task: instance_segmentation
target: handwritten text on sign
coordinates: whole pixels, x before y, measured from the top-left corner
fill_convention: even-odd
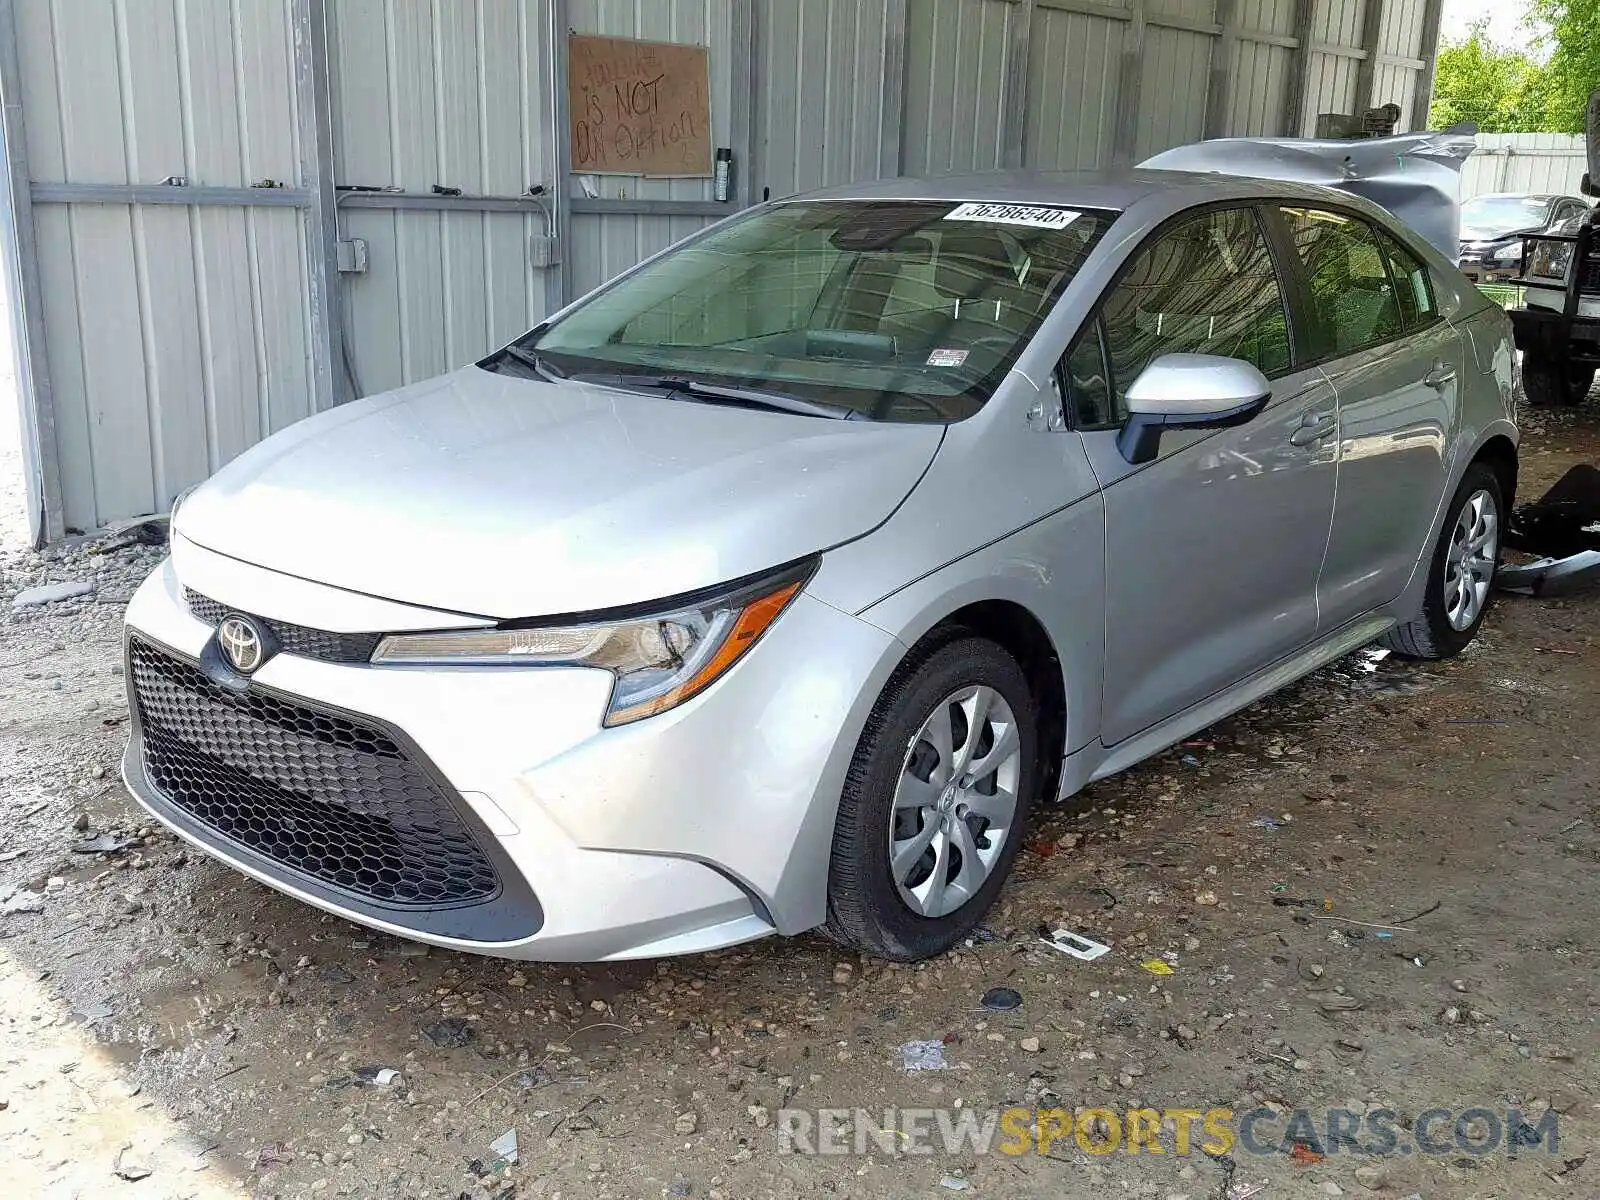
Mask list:
[[[690,177],[708,177],[712,170],[709,88],[709,59],[706,47],[573,34],[569,40],[569,98],[573,171],[584,173]]]

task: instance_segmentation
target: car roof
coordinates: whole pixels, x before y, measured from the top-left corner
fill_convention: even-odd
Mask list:
[[[1158,194],[1185,207],[1210,201],[1262,196],[1349,201],[1340,193],[1315,185],[1221,174],[1154,169],[1118,171],[1000,171],[927,178],[895,178],[846,184],[785,198],[792,200],[961,200],[1015,203],[1046,203],[1105,210],[1122,211]]]
[[[1517,199],[1548,202],[1558,200],[1581,200],[1581,197],[1566,194],[1544,193],[1486,193],[1464,200],[1463,204],[1470,203],[1476,200],[1503,199]]]

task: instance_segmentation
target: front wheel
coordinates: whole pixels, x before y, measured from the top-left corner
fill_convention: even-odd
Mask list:
[[[995,642],[962,636],[902,665],[883,691],[862,735],[841,798],[829,870],[827,936],[881,957],[908,962],[944,952],[969,933],[993,903],[1019,849],[1037,773],[1037,716],[1027,679],[1015,660]]]
[[[1502,522],[1502,494],[1497,475],[1481,462],[1470,465],[1453,499],[1433,555],[1422,611],[1412,622],[1391,629],[1378,642],[1400,656],[1418,659],[1443,659],[1458,654],[1474,639],[1489,604],[1496,570]]]
[[[1522,367],[1523,388],[1529,402],[1533,407],[1576,406],[1583,402],[1594,385],[1596,368],[1574,366],[1526,354]]]

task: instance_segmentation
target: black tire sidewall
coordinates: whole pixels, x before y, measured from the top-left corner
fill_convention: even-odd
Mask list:
[[[1038,774],[1038,722],[1036,708],[1024,671],[1004,649],[985,638],[965,637],[940,647],[891,681],[860,744],[846,787],[833,856],[851,855],[857,886],[847,924],[854,927],[855,941],[867,940],[876,952],[901,960],[921,959],[948,949],[978,924],[1003,886],[1023,840]],[[938,703],[962,688],[975,685],[992,686],[1005,700],[1016,718],[1022,759],[1015,816],[1006,845],[978,894],[954,913],[929,919],[913,912],[902,899],[889,867],[890,812],[909,746]]]
[[[1444,658],[1458,654],[1474,639],[1491,605],[1494,594],[1493,577],[1483,606],[1472,623],[1464,630],[1456,630],[1449,621],[1443,598],[1443,590],[1448,554],[1458,519],[1465,504],[1472,495],[1481,490],[1487,491],[1494,499],[1499,539],[1503,540],[1505,529],[1504,499],[1499,481],[1493,471],[1481,463],[1474,463],[1466,472],[1451,501],[1437,541],[1427,582],[1428,592],[1424,602],[1424,611],[1434,643]],[[1497,556],[1501,544],[1497,540]]]

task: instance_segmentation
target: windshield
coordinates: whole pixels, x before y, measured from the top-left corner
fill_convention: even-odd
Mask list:
[[[985,403],[1115,215],[1056,206],[933,202],[831,201],[772,205],[694,239],[598,293],[521,345],[560,372],[571,375],[683,377],[697,382],[771,392],[835,407],[847,415],[894,421],[952,421],[972,415]]]
[[[1545,198],[1526,196],[1486,196],[1467,201],[1461,207],[1461,226],[1491,236],[1542,227],[1550,204]]]

